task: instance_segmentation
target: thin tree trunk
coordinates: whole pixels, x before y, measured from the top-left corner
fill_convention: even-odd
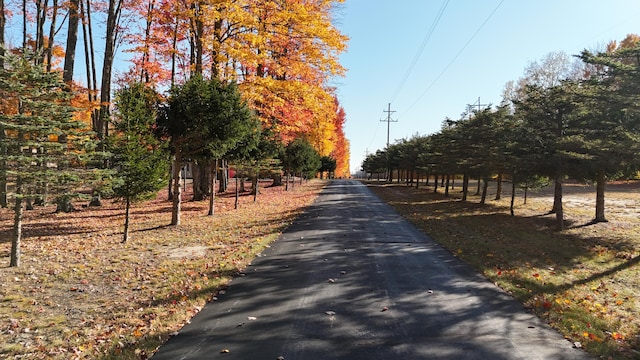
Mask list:
[[[562,189],[562,181],[561,177],[557,177],[555,181],[554,198],[554,205],[556,217],[556,230],[560,231],[564,230],[563,211],[562,196],[563,198]]]
[[[169,161],[171,162],[171,166],[169,167],[168,178],[168,183],[167,188],[168,192],[168,196],[167,200],[170,201],[173,199],[173,178],[175,163],[175,159],[173,158]]]
[[[130,207],[131,203],[129,197],[126,198],[125,211],[125,218],[124,231],[122,243],[126,243],[128,241],[129,235],[130,214]]]
[[[110,114],[110,110],[109,105],[111,101],[111,80],[118,29],[118,25],[122,2],[122,0],[109,0],[108,14],[106,27],[105,46],[104,59],[102,73],[102,80],[100,92],[100,114],[98,120],[98,125],[96,131],[99,140],[105,139],[108,135],[108,122]],[[101,148],[104,149],[104,144],[101,140]]]
[[[7,163],[4,158],[0,163],[0,207],[4,208],[8,208],[8,202],[7,195],[8,191],[7,170]],[[4,141],[5,135],[5,131],[4,126],[0,125],[0,155],[3,156],[7,153],[6,145]],[[5,0],[0,0],[1,3]]]
[[[514,206],[516,190],[516,184],[515,177],[513,177],[512,182],[511,190],[510,209],[510,214],[513,218],[514,214]]]
[[[211,191],[209,202],[209,210],[208,215],[210,216],[214,215],[215,209],[215,195],[216,191],[215,188],[215,184],[217,180],[218,168],[218,159],[216,159],[213,168],[211,171],[212,175],[210,177],[211,181],[210,186],[210,193]]]
[[[256,176],[252,178],[252,183],[253,201],[255,202],[257,201],[257,197],[259,190],[258,185],[259,187],[258,175],[256,175]],[[258,172],[259,174],[259,171]]]
[[[173,31],[172,47],[171,62],[171,87],[173,87],[175,83],[176,67],[176,55],[178,51],[177,50],[177,37],[178,33],[179,19],[177,15],[176,14],[175,25]]]
[[[154,7],[155,0],[150,0],[148,6],[147,11],[145,31],[144,50],[142,62],[142,68],[140,76],[140,81],[146,83],[150,82],[149,72],[147,70],[147,65],[149,61],[150,35],[151,28],[153,16],[152,15]]]
[[[486,203],[486,199],[488,190],[488,185],[489,181],[488,177],[484,177],[483,180],[482,194],[481,195],[480,205],[484,205]]]
[[[182,171],[181,166],[182,168],[181,154],[179,150],[176,151],[174,174],[174,180],[173,197],[172,216],[171,225],[180,225],[181,209],[180,210],[181,204],[182,190],[181,185]]]
[[[21,253],[20,250],[22,234],[22,217],[23,213],[22,194],[22,181],[18,178],[16,185],[16,191],[14,211],[14,221],[13,236],[11,248],[10,263],[10,267],[16,267],[20,266],[20,257]]]
[[[606,176],[604,170],[600,170],[598,173],[596,185],[596,208],[595,217],[593,221],[595,223],[601,222],[605,222],[609,221],[605,218],[605,198]]]
[[[58,0],[53,0],[53,8],[52,17],[50,23],[49,35],[48,42],[45,52],[46,56],[46,68],[49,73],[52,68],[53,49],[54,43],[56,22],[57,18],[58,8]]]
[[[235,198],[234,209],[238,209],[239,195],[239,177],[237,176],[235,176]]]
[[[63,81],[69,85],[73,79],[73,72],[76,50],[78,32],[79,18],[79,0],[70,0],[69,9],[69,14],[67,38],[64,63]],[[86,87],[90,87],[88,83]]]
[[[23,31],[22,48],[25,49],[27,48],[27,30],[29,18],[28,17],[27,2],[28,1],[24,0],[22,2],[22,7],[23,19],[22,17]]]
[[[502,187],[503,183],[502,185],[503,178],[502,174],[498,174],[496,182],[497,182],[497,190],[495,200],[499,200],[501,199]]]
[[[477,189],[475,195],[477,196],[481,194],[481,176],[478,176],[477,183]]]
[[[468,173],[464,173],[463,176],[462,194],[462,198],[461,201],[464,202],[467,200],[468,191],[469,181],[469,177]]]
[[[6,25],[5,4],[5,0],[0,0],[0,70],[4,69],[5,42],[5,29]]]
[[[438,174],[434,174],[434,193],[437,193],[439,181],[438,183]]]
[[[448,174],[446,175],[445,190],[445,194],[444,192],[445,197],[448,197],[449,195],[450,176],[449,174]]]

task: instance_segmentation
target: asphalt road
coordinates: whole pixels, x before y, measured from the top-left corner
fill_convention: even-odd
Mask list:
[[[245,275],[234,279],[224,294],[206,306],[175,336],[159,349],[152,359],[265,359],[269,360],[366,359],[592,359],[525,309],[504,292],[462,263],[405,220],[357,181],[332,181],[312,207],[304,214],[248,268]]]

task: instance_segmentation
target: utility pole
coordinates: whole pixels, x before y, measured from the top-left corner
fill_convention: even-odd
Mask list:
[[[477,107],[477,111],[480,112],[484,106],[488,106],[491,104],[481,104],[480,99],[480,97],[478,97],[477,103],[469,104],[467,104],[467,111],[470,118],[472,108],[475,107]]]
[[[386,147],[387,151],[389,149],[390,141],[390,123],[392,122],[396,122],[398,121],[391,118],[391,114],[395,112],[396,111],[392,111],[390,107],[390,103],[388,103],[388,106],[387,110],[382,111],[387,113],[387,117],[386,119],[382,119],[379,121],[383,122],[387,122],[387,142]],[[388,151],[387,154],[387,173],[386,175],[387,181],[391,182],[392,180],[392,173],[389,155]]]
[[[388,103],[388,109],[382,111],[387,113],[387,117],[386,119],[382,119],[379,121],[383,122],[387,122],[387,141],[386,145],[388,149],[389,148],[390,142],[390,123],[393,122],[398,122],[398,120],[395,120],[391,118],[391,114],[395,112],[396,111],[391,111],[390,107],[390,103]]]

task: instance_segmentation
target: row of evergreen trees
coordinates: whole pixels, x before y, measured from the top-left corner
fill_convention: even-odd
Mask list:
[[[254,190],[261,170],[314,175],[322,166],[321,157],[305,139],[297,139],[284,148],[276,135],[261,127],[260,121],[241,99],[236,84],[195,76],[183,85],[172,88],[166,101],[155,90],[141,83],[128,84],[116,92],[109,134],[102,143],[92,131],[87,111],[74,107],[74,95],[59,73],[48,71],[29,54],[10,55],[3,58],[4,65],[0,71],[0,205],[7,208],[12,201],[15,215],[10,266],[19,266],[23,210],[37,204],[56,199],[59,211],[72,211],[71,201],[91,189],[95,195],[112,197],[125,203],[125,227],[123,241],[127,241],[129,233],[129,212],[132,202],[155,196],[160,189],[167,184],[169,169],[173,158],[173,204],[172,225],[180,225],[181,183],[181,167],[187,161],[204,164],[213,181],[203,186],[210,199],[209,214],[213,214],[214,183],[218,159],[230,160],[246,175],[255,179]]]
[[[522,87],[513,102],[503,104],[495,109],[488,107],[458,121],[446,119],[439,133],[402,140],[367,157],[363,164],[363,170],[369,173],[383,172],[390,175],[393,170],[406,171],[411,179],[414,173],[448,177],[459,175],[463,178],[463,202],[467,198],[469,177],[483,179],[485,184],[481,202],[485,202],[487,181],[490,177],[503,175],[511,177],[514,186],[524,186],[542,177],[550,178],[555,184],[554,208],[558,229],[563,229],[562,186],[563,180],[570,178],[597,183],[597,198],[595,222],[605,221],[604,191],[607,180],[636,176],[640,165],[640,46],[595,54],[585,50],[579,57],[583,64],[580,76],[562,80],[551,86],[528,84]]]

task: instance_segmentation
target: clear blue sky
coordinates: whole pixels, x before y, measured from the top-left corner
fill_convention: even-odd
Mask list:
[[[628,33],[640,33],[640,0],[453,0],[449,1],[413,69],[402,86],[402,81],[446,0],[347,0],[336,13],[336,25],[350,40],[347,52],[342,55],[341,62],[348,70],[346,76],[335,80],[340,101],[347,114],[345,133],[351,144],[351,172],[358,171],[367,151],[371,153],[386,146],[387,136],[387,123],[379,121],[386,118],[387,103],[391,102],[392,118],[397,121],[390,125],[390,142],[417,134],[429,134],[439,132],[442,121],[447,117],[457,120],[469,104],[479,101],[483,104],[499,104],[505,82],[519,79],[530,62],[540,60],[550,52],[561,51],[571,55],[580,53],[584,49],[600,49],[611,40],[621,41]]]

